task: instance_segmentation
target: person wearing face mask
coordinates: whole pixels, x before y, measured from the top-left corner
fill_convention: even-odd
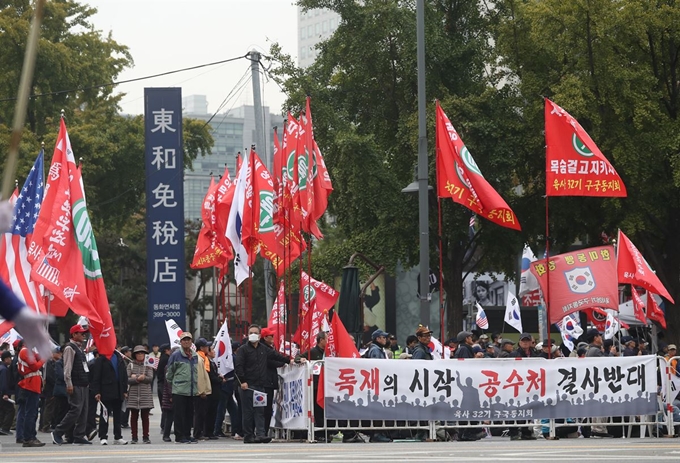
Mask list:
[[[250,325],[248,332],[248,342],[239,348],[236,355],[234,367],[236,379],[240,383],[244,439],[244,443],[267,443],[271,442],[271,437],[265,436],[264,415],[264,407],[254,407],[253,403],[255,391],[263,393],[268,383],[268,362],[278,362],[293,363],[292,360],[269,348],[260,342],[260,334],[261,330],[258,325]]]

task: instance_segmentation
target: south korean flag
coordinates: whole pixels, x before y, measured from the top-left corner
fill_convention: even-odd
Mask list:
[[[253,407],[265,407],[267,404],[267,397],[266,393],[254,390],[253,391]]]
[[[571,291],[578,294],[585,294],[591,291],[595,288],[595,283],[591,269],[588,267],[580,267],[563,273]]]

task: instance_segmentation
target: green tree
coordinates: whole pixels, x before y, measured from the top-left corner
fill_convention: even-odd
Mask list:
[[[336,275],[354,252],[360,252],[394,273],[397,262],[417,265],[418,245],[418,215],[416,199],[405,197],[400,190],[412,180],[417,154],[417,100],[415,2],[372,0],[357,2],[322,0],[303,0],[298,3],[305,8],[327,7],[341,14],[342,22],[332,37],[321,44],[316,62],[305,70],[299,69],[274,46],[271,52],[282,65],[275,71],[289,97],[286,109],[299,110],[306,94],[311,95],[316,137],[324,155],[335,187],[327,208],[337,224],[334,233],[328,233],[328,241],[318,246],[313,262],[315,275]],[[490,183],[514,205],[514,197],[507,194],[516,183],[512,168],[513,146],[509,143],[520,137],[513,131],[522,120],[506,101],[506,94],[492,87],[494,77],[485,66],[491,59],[489,16],[476,1],[440,1],[426,2],[426,55],[430,152],[434,154],[434,97],[439,98],[473,153]],[[443,202],[443,232],[439,243],[436,202],[433,198],[430,204],[431,268],[438,266],[438,249],[442,249],[449,332],[457,332],[462,327],[462,272],[476,264],[477,268],[504,271],[511,275],[516,271],[516,254],[522,246],[519,234],[485,223],[472,244],[468,238],[469,211],[448,201]],[[430,155],[430,184],[434,185],[434,156]],[[467,252],[475,242],[484,252]],[[493,143],[502,136],[508,137],[508,143]]]
[[[541,95],[551,98],[577,118],[622,176],[628,192],[626,199],[572,198],[550,199],[551,236],[558,250],[572,244],[578,237],[585,243],[597,244],[602,231],[614,235],[618,226],[634,240],[674,297],[680,299],[680,244],[676,237],[680,224],[680,143],[678,113],[680,106],[680,35],[680,5],[675,2],[642,2],[631,0],[523,1],[506,0],[497,3],[496,41],[500,63],[507,71],[507,78],[518,97],[517,111],[525,116],[526,127],[539,134],[543,124]],[[534,137],[529,139],[517,165],[528,194],[538,195],[545,191],[543,141]],[[673,306],[666,311],[668,323],[667,337],[677,342],[680,329],[680,314]]]

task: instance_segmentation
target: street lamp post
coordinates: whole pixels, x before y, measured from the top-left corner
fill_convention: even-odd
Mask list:
[[[425,0],[417,0],[416,6],[417,46],[418,131],[418,178],[419,230],[420,254],[420,323],[427,326],[430,320],[429,267],[428,186],[428,166],[426,120],[425,62],[425,23],[424,18]]]

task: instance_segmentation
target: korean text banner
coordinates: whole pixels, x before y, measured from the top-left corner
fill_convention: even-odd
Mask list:
[[[309,408],[308,404],[307,375],[307,367],[304,365],[287,365],[278,369],[279,386],[274,400],[271,426],[278,428],[307,430],[307,417]]]
[[[150,344],[161,344],[168,341],[164,321],[173,318],[183,327],[185,318],[185,262],[184,241],[183,170],[181,88],[145,88],[145,147],[146,192],[147,274],[148,304],[148,335]]]
[[[652,356],[627,357],[546,359],[538,358],[515,359],[415,360],[402,361],[369,359],[325,358],[325,412],[327,417],[333,419],[414,420],[494,420],[618,416],[653,414],[656,409],[656,358]]]
[[[618,288],[615,252],[613,246],[603,246],[574,251],[549,258],[549,263],[544,259],[530,263],[530,270],[537,278],[548,305],[550,323],[556,323],[563,319],[568,314],[593,307],[608,308],[618,310]]]

